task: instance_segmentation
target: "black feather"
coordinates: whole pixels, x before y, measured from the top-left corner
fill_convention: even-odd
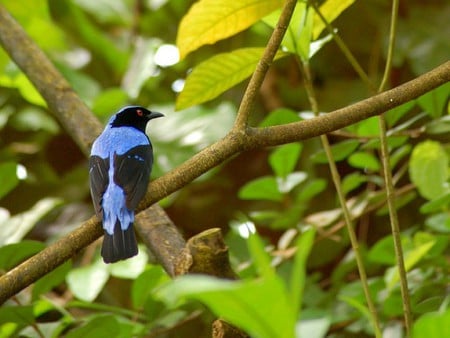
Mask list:
[[[101,203],[104,192],[105,192],[109,182],[108,174],[109,166],[109,158],[104,159],[98,156],[94,155],[89,158],[89,166],[90,170],[89,174],[90,178],[90,185],[91,195],[96,213],[99,218],[102,219],[102,208]]]
[[[132,223],[126,230],[122,230],[118,219],[114,228],[114,234],[110,235],[105,231],[101,252],[101,254],[105,263],[112,263],[129,258],[134,256],[138,253],[138,249],[135,235]]]

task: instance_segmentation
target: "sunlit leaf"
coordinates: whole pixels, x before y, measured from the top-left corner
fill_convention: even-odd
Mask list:
[[[4,220],[0,226],[2,230],[0,233],[0,245],[1,245],[19,242],[35,225],[41,218],[57,206],[61,204],[61,200],[53,198],[46,198],[39,201],[29,210]]]
[[[69,288],[76,297],[82,300],[89,302],[95,300],[105,285],[109,277],[108,266],[99,260],[96,260],[93,264],[73,269],[69,273],[66,278]]]
[[[419,192],[423,197],[431,200],[445,193],[445,182],[447,181],[449,174],[449,159],[446,152],[438,142],[428,140],[415,146],[410,159],[409,172],[412,182],[416,185]]]
[[[194,68],[187,78],[183,90],[178,97],[176,103],[177,110],[182,109],[211,100],[230,88],[247,78],[254,72],[257,64],[261,57],[264,50],[263,48],[243,48],[231,52],[218,54],[203,62]],[[277,59],[288,54],[280,52],[274,57]]]
[[[355,0],[327,0],[320,6],[319,10],[326,20],[329,23],[333,22],[336,18],[340,16],[341,13],[355,2]],[[314,40],[317,39],[326,26],[318,14],[314,15],[313,33],[312,35]]]
[[[305,181],[308,176],[305,172],[293,172],[289,174],[284,178],[280,177],[276,178],[278,186],[278,190],[282,193],[287,193],[289,192],[298,185],[304,181]]]
[[[139,245],[139,251],[138,255],[126,260],[122,260],[115,263],[107,266],[109,271],[112,276],[120,278],[130,279],[134,279],[141,274],[144,270],[146,266],[148,260],[148,256],[145,251],[145,247]]]
[[[239,196],[241,199],[252,200],[262,200],[281,201],[283,197],[281,193],[278,188],[278,185],[274,176],[266,176],[251,181],[245,184],[239,191]]]
[[[342,181],[342,189],[345,195],[354,189],[358,188],[361,184],[367,182],[368,179],[366,175],[362,175],[361,173],[357,172],[353,172],[353,173],[346,175]]]
[[[53,134],[57,134],[60,130],[59,126],[52,116],[45,112],[39,108],[35,107],[30,107],[22,110],[16,113],[10,120],[11,125],[16,129],[22,131],[36,131],[43,130],[49,133]]]
[[[421,338],[425,337],[430,338],[437,338],[450,337],[450,325],[448,325],[450,322],[450,309],[445,310],[445,311],[426,313],[416,320],[413,327],[413,338]]]
[[[219,40],[229,37],[249,27],[263,17],[281,6],[285,2],[280,0],[242,0],[238,1],[220,0],[200,0],[194,4],[180,22],[176,43],[180,51],[180,57],[183,58],[192,51],[206,44],[212,44]]]
[[[294,334],[294,327],[296,315],[293,313],[291,303],[287,296],[284,284],[280,278],[275,275],[266,278],[244,281],[227,281],[207,276],[186,275],[181,277],[158,291],[157,296],[170,304],[176,304],[181,298],[195,299],[207,305],[215,315],[240,328],[254,337],[281,337],[292,338]]]
[[[68,332],[65,336],[67,338],[86,338],[109,337],[118,337],[120,332],[120,328],[119,323],[116,316],[107,314],[96,316],[80,327],[74,329]]]
[[[294,169],[299,159],[302,147],[302,143],[292,143],[277,147],[269,156],[269,163],[274,171],[275,175],[281,178],[286,178]]]

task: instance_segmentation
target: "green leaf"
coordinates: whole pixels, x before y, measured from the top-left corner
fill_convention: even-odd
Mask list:
[[[314,241],[316,230],[312,228],[307,229],[301,234],[297,240],[296,245],[297,250],[294,259],[294,265],[291,273],[289,286],[290,298],[292,300],[294,313],[298,313],[302,304],[304,288],[305,288],[306,277],[307,259],[311,251]]]
[[[442,117],[437,119],[433,119],[433,120],[426,124],[425,129],[426,127],[426,133],[431,134],[450,134],[450,115],[446,115]]]
[[[428,140],[424,142],[417,144],[413,150],[409,165],[409,172],[411,180],[417,187],[420,194],[426,199],[431,200],[445,193],[446,191],[445,184],[449,175],[449,159],[445,151],[438,142]]]
[[[17,174],[17,163],[11,161],[7,162],[0,163],[0,179],[2,183],[0,186],[0,199],[14,189],[18,185],[19,181]]]
[[[393,127],[401,118],[415,106],[415,100],[413,100],[405,103],[390,110],[385,113],[385,117],[387,122],[388,127]]]
[[[296,122],[300,121],[301,119],[296,112],[290,109],[284,108],[279,108],[269,113],[259,125],[262,128],[271,126],[280,125]]]
[[[166,302],[174,304],[182,298],[195,299],[207,305],[215,315],[242,329],[252,337],[269,338],[277,337],[282,338],[293,338],[296,315],[292,310],[291,302],[288,298],[284,284],[280,278],[274,275],[269,278],[261,278],[245,281],[227,281],[208,276],[196,275],[186,275],[178,278],[157,292],[157,296]]]
[[[71,331],[64,337],[69,338],[87,338],[110,337],[118,337],[120,330],[119,323],[115,315],[102,315],[96,316],[90,320],[84,325]]]
[[[18,243],[10,244],[0,247],[0,270],[8,271],[26,259],[37,253],[45,248],[45,245],[41,242],[34,241],[28,240],[24,240]]]
[[[355,2],[355,0],[327,0],[320,6],[319,10],[326,20],[329,23],[333,22],[341,13]],[[319,15],[315,14],[314,16],[313,31],[312,35],[314,40],[318,38],[321,33],[326,27]]]
[[[426,219],[425,224],[427,227],[437,232],[444,233],[450,233],[450,214],[447,212],[441,212],[443,213],[438,213],[431,216]]]
[[[170,279],[164,271],[161,266],[151,266],[137,277],[133,283],[131,291],[131,295],[133,306],[134,308],[138,309],[143,307],[149,296],[153,293],[155,288],[168,282]]]
[[[263,48],[243,48],[231,52],[218,54],[203,62],[194,68],[187,78],[183,89],[176,101],[176,109],[179,110],[211,100],[248,77],[253,73],[261,57],[264,50]],[[276,59],[288,55],[279,51],[274,58]]]
[[[346,140],[333,145],[331,149],[332,154],[335,161],[340,161],[345,159],[352,153],[357,149],[360,144],[360,142],[356,140]],[[328,160],[325,151],[322,149],[311,156],[311,159],[316,163],[324,163],[322,164],[328,163]]]
[[[275,271],[271,264],[271,259],[270,255],[266,252],[264,243],[257,233],[250,233],[247,241],[248,247],[253,263],[258,271],[258,275],[262,277],[269,277],[274,275]]]
[[[348,194],[351,191],[357,188],[362,184],[368,181],[368,180],[367,176],[362,174],[358,172],[356,172],[346,175],[342,181],[342,188],[344,195]]]
[[[422,205],[420,209],[420,212],[425,214],[428,213],[432,213],[443,209],[450,205],[450,191],[446,193],[437,197]]]
[[[240,189],[238,194],[239,198],[246,200],[262,200],[281,201],[283,197],[280,191],[279,191],[277,182],[274,176],[266,176],[251,181],[247,183]]]
[[[148,256],[145,251],[145,247],[139,245],[139,254],[129,259],[124,260],[116,262],[117,263],[107,265],[109,273],[113,276],[119,278],[130,279],[134,279],[141,274],[144,270],[146,266],[148,260]]]
[[[406,271],[410,271],[432,248],[436,242],[436,238],[431,234],[427,234],[427,238],[421,240],[421,243],[414,245],[414,250],[409,250],[405,253],[405,257],[404,262]],[[399,275],[398,268],[394,267],[393,269],[389,269],[386,274],[385,279],[388,288],[392,289],[399,280]],[[420,232],[414,237],[420,236]]]
[[[40,295],[45,293],[51,290],[55,287],[63,283],[67,274],[70,270],[72,266],[71,261],[67,261],[52,271],[48,273],[43,277],[38,280],[33,286],[32,293],[32,299],[37,300]]]
[[[373,245],[368,254],[368,259],[373,262],[390,266],[394,265],[396,262],[394,246],[393,242],[393,238],[391,235],[383,238],[377,242]]]
[[[117,110],[118,107],[122,107],[127,103],[128,97],[124,90],[120,88],[111,88],[107,89],[104,89],[95,99],[93,103],[92,110],[96,115],[102,118],[104,117],[108,117]]]
[[[74,269],[70,271],[66,278],[69,288],[76,297],[82,300],[89,302],[93,301],[99,294],[108,280],[109,276],[108,267],[100,260],[96,260],[93,264]]]
[[[414,323],[413,330],[413,338],[421,338],[425,337],[430,338],[437,338],[450,337],[450,309],[445,310],[447,311],[439,312],[427,313],[423,315]]]
[[[377,157],[370,153],[364,152],[356,152],[349,157],[348,162],[349,164],[355,168],[372,171],[379,171],[380,169],[380,163]]]
[[[292,143],[277,147],[269,156],[269,163],[274,171],[275,175],[281,178],[286,178],[294,169],[297,163],[301,153],[302,147],[302,143]]]
[[[249,27],[263,17],[283,5],[284,1],[278,0],[242,0],[238,1],[220,0],[200,0],[194,4],[180,22],[176,43],[180,51],[180,56],[182,59],[191,52],[206,44],[212,44],[219,40],[232,36]]]
[[[318,194],[325,190],[325,189],[327,185],[327,181],[323,179],[318,179],[310,178],[301,189],[297,196],[296,197],[296,202],[302,203],[300,202],[308,201]]]
[[[22,72],[18,69],[16,65],[12,65],[8,69],[8,71],[0,74],[0,85],[6,87],[13,88],[17,88],[24,99],[31,103],[39,106],[46,107],[46,102],[39,93],[34,86]]]
[[[43,130],[49,133],[53,134],[57,134],[60,130],[59,126],[55,120],[49,114],[38,108],[30,107],[22,110],[15,114],[10,120],[11,125],[16,129],[22,131],[36,131]]]
[[[437,118],[441,116],[444,111],[444,107],[448,100],[450,93],[450,83],[447,83],[421,96],[417,100],[418,104],[433,118]]]

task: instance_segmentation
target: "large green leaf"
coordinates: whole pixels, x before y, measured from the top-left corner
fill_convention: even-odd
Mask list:
[[[445,185],[449,175],[449,159],[445,151],[438,142],[428,140],[418,144],[414,149],[410,161],[409,172],[411,180],[417,187],[420,194],[425,198],[431,200],[445,193],[446,190]]]
[[[253,337],[262,338],[290,338],[294,337],[295,316],[283,282],[278,276],[273,274],[264,278],[245,281],[227,281],[208,276],[194,275],[186,275],[177,279],[172,283],[160,289],[156,296],[169,303],[175,304],[182,298],[195,299],[207,305],[215,315],[244,330]]]
[[[180,51],[180,57],[183,58],[191,52],[206,44],[212,44],[219,40],[229,37],[249,27],[263,17],[281,6],[285,2],[281,0],[242,0],[238,1],[220,0],[200,0],[191,7],[189,11],[183,18],[180,23],[177,37],[177,45]]]
[[[90,302],[96,298],[103,288],[109,277],[108,266],[99,260],[93,263],[93,264],[77,268],[70,271],[66,278],[69,288],[76,297],[82,300]]]
[[[450,337],[450,308],[445,311],[439,312],[433,312],[422,315],[414,324],[413,329],[413,338],[421,338],[425,337],[430,338],[437,338]]]
[[[264,48],[242,48],[229,53],[224,53],[216,55],[198,65],[187,77],[184,88],[178,97],[176,103],[176,110],[182,109],[211,100],[248,77],[254,72],[255,68],[263,53]],[[288,54],[280,52],[274,57],[277,59]]]
[[[299,159],[302,148],[302,143],[292,143],[277,147],[269,156],[269,163],[277,177],[285,178],[293,171]]]
[[[277,182],[274,176],[266,176],[251,181],[244,185],[239,191],[239,196],[241,199],[252,200],[262,200],[281,201],[283,197],[278,188]]]

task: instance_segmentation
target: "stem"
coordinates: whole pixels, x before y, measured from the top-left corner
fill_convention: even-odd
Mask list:
[[[233,129],[243,131],[245,131],[248,123],[248,119],[257,95],[265,76],[282,41],[290,21],[296,5],[297,0],[286,0],[286,1],[278,22],[270,38],[261,60],[258,63],[255,71],[252,75],[241,102]]]
[[[390,159],[389,151],[387,143],[386,131],[386,123],[384,115],[380,115],[379,120],[381,149],[381,153],[386,190],[390,221],[394,244],[396,259],[400,280],[400,286],[403,304],[406,333],[407,337],[411,337],[412,323],[411,306],[408,288],[408,284],[401,242],[400,229],[397,212],[395,206],[395,193],[391,170],[389,165]],[[385,89],[390,77],[396,34],[396,30],[399,2],[398,0],[393,0],[390,27],[389,43],[387,57],[384,74],[378,91],[381,92]]]
[[[375,333],[375,337],[380,338],[382,337],[376,308],[371,297],[364,262],[359,247],[359,243],[353,227],[350,213],[346,203],[345,196],[342,189],[341,178],[338,172],[327,136],[324,133],[320,138],[327,157],[333,182],[335,187],[342,210],[347,230],[354,253],[360,277],[361,282],[369,310],[373,327]],[[316,116],[319,114],[319,109],[314,90],[309,64],[303,62],[303,67],[301,67],[305,76],[305,88],[313,111]]]

